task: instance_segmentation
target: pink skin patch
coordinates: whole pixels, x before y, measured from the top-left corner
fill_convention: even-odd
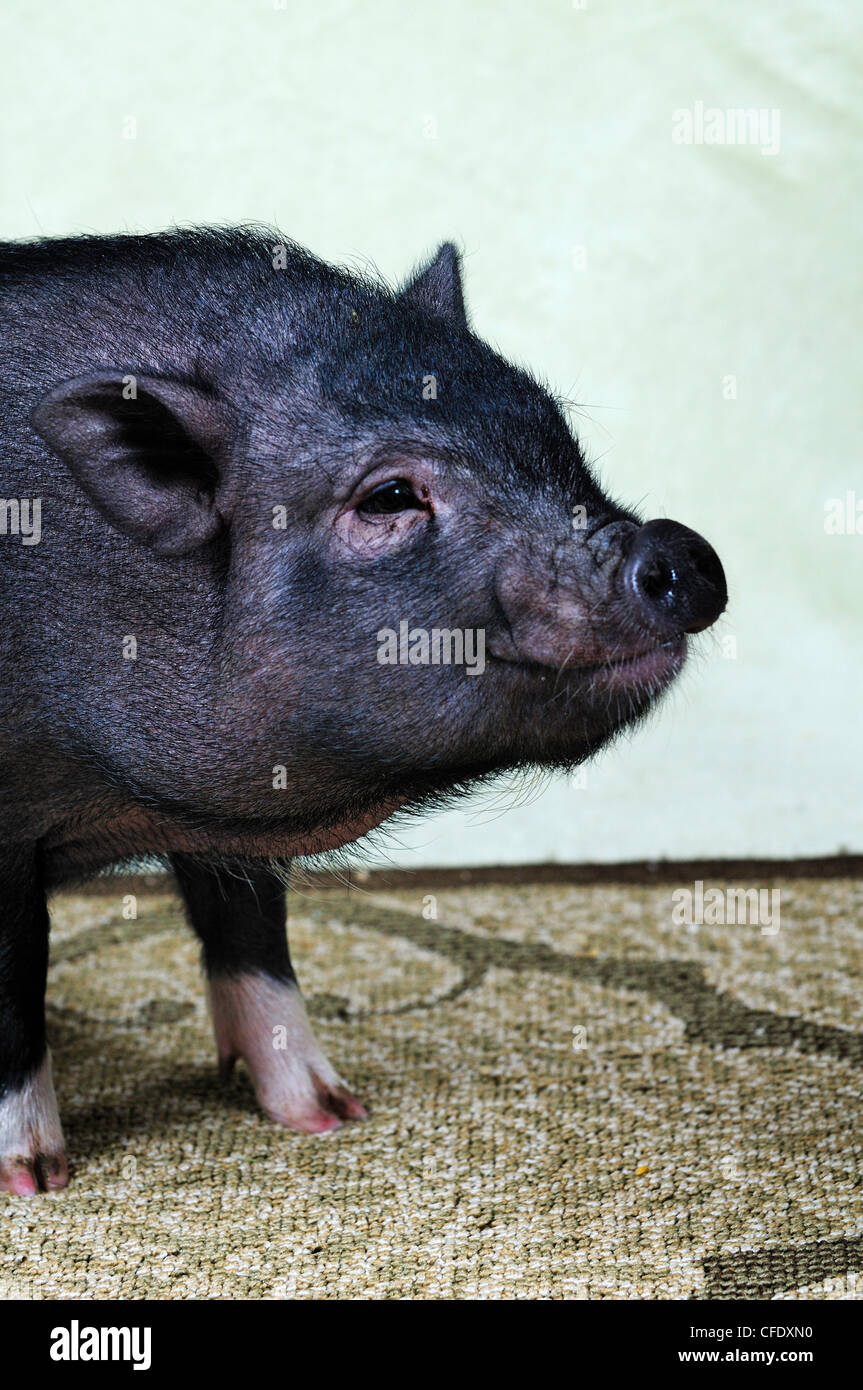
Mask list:
[[[261,975],[249,974],[211,979],[209,985],[211,1011],[222,1076],[229,1076],[237,1059],[243,1059],[251,1074],[257,1098],[264,1112],[277,1123],[301,1133],[323,1133],[340,1128],[344,1121],[366,1119],[367,1113],[329,1063],[314,1037],[300,992],[295,985],[278,982]]]
[[[56,1190],[66,1186],[68,1177],[63,1138],[52,1080],[50,1057],[47,1053],[43,1063],[20,1087],[0,1100],[0,1191],[20,1196],[30,1196],[42,1191]]]

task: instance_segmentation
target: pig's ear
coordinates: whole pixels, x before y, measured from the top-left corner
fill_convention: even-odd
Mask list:
[[[401,291],[400,298],[428,312],[453,321],[460,327],[467,327],[467,318],[463,292],[460,254],[452,242],[445,242],[440,247],[434,259],[414,276]]]
[[[224,407],[203,391],[181,382],[113,370],[76,377],[59,384],[37,406],[30,420],[43,439],[67,462],[83,490],[115,527],[167,557],[185,554],[208,542],[223,528],[223,518],[218,506],[218,488],[232,433]]]

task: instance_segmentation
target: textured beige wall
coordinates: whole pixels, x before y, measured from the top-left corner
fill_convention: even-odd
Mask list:
[[[11,237],[255,218],[278,221],[285,232],[334,261],[372,261],[394,279],[444,235],[463,243],[475,325],[504,351],[532,364],[559,390],[583,403],[580,429],[613,492],[704,530],[725,559],[733,597],[728,615],[652,725],[592,767],[581,790],[557,783],[537,801],[501,817],[485,803],[411,826],[391,856],[412,863],[861,851],[862,536],[825,534],[825,502],[863,488],[859,451],[861,400],[853,307],[860,290],[860,10],[848,4],[737,0],[727,3],[526,3],[293,0],[156,0],[134,6],[103,0],[45,6],[7,0],[0,14],[0,235]],[[675,143],[674,111],[763,107],[766,123],[760,144]]]

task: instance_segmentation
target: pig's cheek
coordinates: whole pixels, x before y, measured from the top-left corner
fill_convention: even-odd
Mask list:
[[[63,1137],[52,1079],[50,1057],[47,1052],[42,1064],[19,1088],[9,1091],[0,1102],[0,1191],[23,1196],[33,1195],[41,1190],[51,1190],[64,1187],[69,1179]]]
[[[209,981],[210,1005],[222,1076],[229,1075],[237,1058],[243,1060],[250,1071],[259,1104],[271,1119],[285,1127],[304,1133],[321,1133],[340,1128],[343,1121],[365,1119],[367,1113],[328,1061],[314,1037],[298,986],[255,974],[243,974],[232,976],[215,976]]]

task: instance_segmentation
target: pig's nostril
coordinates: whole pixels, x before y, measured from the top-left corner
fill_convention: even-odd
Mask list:
[[[664,636],[697,632],[711,625],[725,608],[727,592],[723,568],[714,550],[700,535],[679,524],[665,519],[648,523],[636,532],[624,570],[625,582],[637,602],[643,616],[653,629]]]
[[[669,602],[673,597],[676,580],[676,574],[674,568],[664,560],[658,559],[646,567],[639,580],[641,590],[649,601],[654,603]]]
[[[700,579],[707,584],[720,588],[725,592],[725,578],[723,568],[715,551],[705,541],[698,547],[690,547],[689,556],[690,563]]]

